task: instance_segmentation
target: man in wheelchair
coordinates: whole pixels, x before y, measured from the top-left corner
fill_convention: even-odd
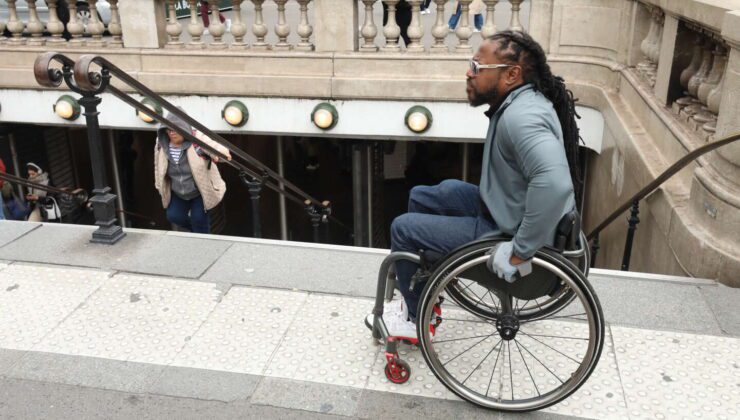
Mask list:
[[[486,115],[490,121],[484,148],[481,177],[479,186],[455,180],[447,180],[435,186],[418,186],[411,189],[407,213],[396,218],[391,225],[391,250],[418,253],[422,250],[441,255],[485,235],[503,234],[511,237],[510,241],[501,243],[493,249],[487,264],[488,269],[507,282],[524,281],[531,270],[531,259],[537,250],[553,243],[558,222],[577,206],[573,186],[580,183],[577,158],[579,137],[576,125],[574,102],[562,79],[552,74],[542,47],[527,34],[516,31],[502,31],[484,41],[471,60],[467,75],[467,95],[471,106],[489,105]],[[411,283],[419,265],[407,260],[400,260],[395,262],[396,278],[404,299],[385,303],[383,320],[390,336],[417,338],[415,321],[418,311],[419,297],[424,285]],[[373,326],[372,313],[365,322]]]

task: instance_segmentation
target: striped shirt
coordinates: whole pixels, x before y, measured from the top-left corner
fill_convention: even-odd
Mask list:
[[[170,144],[169,149],[169,153],[171,157],[176,164],[179,164],[182,148],[180,147],[174,146]]]

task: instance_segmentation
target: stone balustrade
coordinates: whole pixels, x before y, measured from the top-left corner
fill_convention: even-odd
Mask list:
[[[97,8],[99,0],[86,0],[87,6],[83,12],[74,1],[62,3],[57,0],[48,0],[44,1],[32,0],[24,1],[28,10],[28,15],[24,21],[18,12],[20,0],[7,0],[8,18],[7,22],[0,21],[0,34],[4,28],[10,33],[10,37],[6,38],[0,35],[0,45],[11,46],[62,46],[79,47],[83,46],[96,47],[122,47],[122,29],[118,5],[120,0],[107,0],[106,7],[109,12],[109,21],[107,25],[100,20]],[[39,17],[38,7],[47,7],[48,17],[47,21],[42,21]],[[69,17],[63,22],[60,16]],[[60,7],[66,8],[63,12]]]
[[[455,4],[447,0],[433,0],[426,12],[421,11],[423,0],[342,0],[129,0],[107,0],[104,5],[111,15],[107,22],[99,20],[98,0],[88,0],[83,14],[75,2],[8,0],[8,20],[0,23],[0,29],[8,28],[9,37],[0,37],[0,45],[17,46],[121,47],[146,48],[278,51],[292,51],[308,52],[317,50],[314,27],[343,29],[339,31],[330,29],[329,37],[346,37],[319,51],[338,51],[432,53],[457,53],[470,54],[481,39],[507,28],[525,31],[529,18],[522,15],[523,0],[481,0],[476,7],[483,5],[479,19],[483,24],[476,28],[476,19],[471,10],[474,0],[460,0],[460,14],[457,25],[450,29],[448,19],[456,13]],[[36,10],[43,5],[48,8],[48,20],[42,22]],[[22,18],[18,13],[19,3],[28,5],[28,13]],[[364,15],[364,23],[350,22],[353,15]],[[59,11],[60,3],[68,10]],[[347,22],[334,22],[341,19]]]

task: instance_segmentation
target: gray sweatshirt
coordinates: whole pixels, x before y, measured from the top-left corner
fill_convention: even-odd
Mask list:
[[[524,259],[530,259],[538,249],[545,245],[552,245],[557,225],[562,216],[575,208],[575,202],[568,164],[563,145],[562,129],[552,104],[544,95],[534,90],[530,83],[511,92],[498,109],[487,112],[490,122],[484,149],[480,191],[481,197],[500,231],[513,237],[514,254]]]

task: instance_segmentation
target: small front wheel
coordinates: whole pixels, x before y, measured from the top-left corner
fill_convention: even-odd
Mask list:
[[[398,384],[402,384],[408,381],[410,377],[410,366],[404,361],[396,357],[389,358],[389,359],[386,365],[385,370],[386,377],[392,382]]]

